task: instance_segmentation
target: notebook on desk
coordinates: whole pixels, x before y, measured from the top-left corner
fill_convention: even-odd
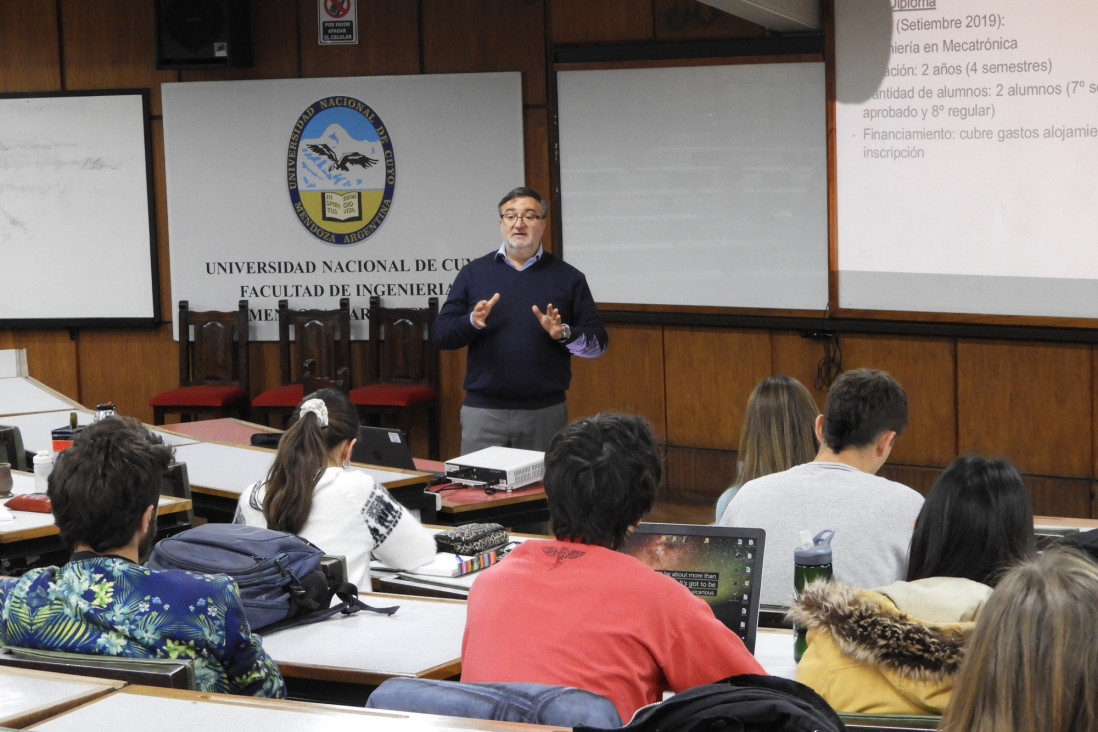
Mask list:
[[[628,538],[622,550],[654,569],[675,578],[709,603],[716,617],[738,634],[750,652],[754,652],[758,618],[765,533],[762,529],[685,524],[655,523],[640,523]]]
[[[416,470],[414,460],[404,432],[398,429],[369,426],[360,426],[357,440],[352,449],[351,461],[384,467],[411,470]]]

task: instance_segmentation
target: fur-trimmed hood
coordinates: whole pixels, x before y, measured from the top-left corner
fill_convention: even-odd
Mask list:
[[[797,626],[829,636],[841,654],[888,676],[897,676],[911,681],[934,683],[955,675],[963,655],[963,647],[975,624],[972,620],[945,623],[924,621],[902,612],[888,596],[877,592],[852,588],[833,582],[819,581],[808,584],[788,616]],[[962,616],[974,617],[974,610]]]

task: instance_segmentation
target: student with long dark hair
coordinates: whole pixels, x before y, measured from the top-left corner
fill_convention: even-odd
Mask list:
[[[362,591],[370,591],[370,562],[372,555],[390,567],[413,568],[434,559],[436,551],[433,536],[365,471],[350,468],[349,462],[359,425],[357,410],[344,393],[334,389],[321,389],[305,398],[295,413],[295,421],[280,439],[278,451],[265,481],[257,482],[241,493],[234,521],[301,535],[329,554],[345,556],[349,578]]]
[[[870,591],[832,583],[816,583],[805,589],[791,614],[800,626],[808,628],[808,647],[798,667],[797,680],[812,687],[838,711],[904,714],[941,714],[948,703],[966,642],[976,625],[976,619],[1001,574],[1010,566],[1035,554],[1032,503],[1018,470],[1005,460],[968,456],[956,459],[935,482],[917,519],[911,542],[908,580]]]

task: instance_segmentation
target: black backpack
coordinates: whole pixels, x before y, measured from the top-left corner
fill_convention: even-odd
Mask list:
[[[349,614],[364,610],[392,615],[399,607],[374,608],[359,600],[357,587],[350,582],[332,582],[320,567],[324,552],[306,540],[293,534],[240,524],[209,523],[185,531],[160,541],[154,548],[146,566],[156,570],[180,569],[203,574],[227,574],[236,581],[251,629],[266,634],[289,627],[319,621],[340,613]],[[341,599],[337,605],[331,606],[334,597]]]
[[[737,675],[712,684],[697,686],[679,693],[664,701],[644,707],[636,712],[631,721],[619,729],[637,732],[701,732],[711,730],[725,732],[838,732],[847,729],[836,712],[812,689],[795,681],[776,676]],[[593,732],[597,728],[575,727],[575,732]]]

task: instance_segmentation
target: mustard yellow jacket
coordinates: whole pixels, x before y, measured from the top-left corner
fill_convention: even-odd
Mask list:
[[[961,578],[932,578],[913,582],[901,582],[875,591],[852,588],[833,582],[814,582],[807,587],[789,614],[797,626],[807,628],[808,648],[797,667],[796,680],[813,688],[839,712],[920,715],[941,714],[950,700],[954,677],[962,657],[964,644],[974,627],[976,617],[992,588]],[[918,617],[903,610],[918,611]]]

